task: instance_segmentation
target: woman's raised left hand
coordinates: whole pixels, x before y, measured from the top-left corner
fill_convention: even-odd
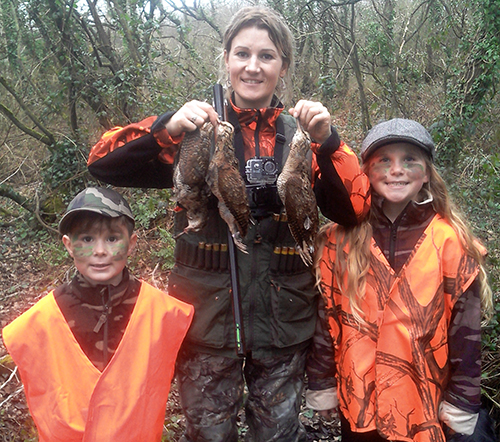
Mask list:
[[[306,100],[299,100],[293,108],[289,109],[289,113],[299,121],[303,129],[307,131],[311,137],[313,141],[322,144],[326,141],[331,134],[331,116],[328,110],[322,103]]]

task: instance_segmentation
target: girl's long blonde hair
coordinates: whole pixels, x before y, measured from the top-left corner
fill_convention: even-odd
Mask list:
[[[320,265],[324,248],[330,235],[334,235],[336,250],[334,268],[334,273],[340,290],[349,300],[353,314],[358,322],[363,322],[360,302],[366,294],[366,277],[369,271],[371,254],[370,247],[373,230],[371,220],[372,210],[366,218],[360,225],[351,228],[347,228],[331,223],[322,227],[318,235],[316,248],[317,252],[315,263],[316,277],[319,286],[321,280]],[[484,317],[488,322],[493,313],[493,298],[484,267],[484,259],[483,248],[475,237],[451,199],[444,181],[431,161],[426,157],[426,165],[429,172],[429,182],[425,184],[421,192],[430,192],[433,198],[433,205],[436,212],[453,227],[463,248],[466,250],[467,254],[479,263],[480,296]],[[347,254],[343,253],[345,246],[349,246]],[[365,161],[364,168],[366,173],[367,164]]]

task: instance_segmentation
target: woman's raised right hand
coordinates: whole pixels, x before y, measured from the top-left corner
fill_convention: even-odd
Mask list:
[[[165,126],[170,136],[177,136],[184,132],[189,132],[194,131],[197,127],[201,127],[206,121],[211,121],[214,126],[217,126],[218,115],[214,108],[206,102],[194,100],[184,104],[170,119]]]

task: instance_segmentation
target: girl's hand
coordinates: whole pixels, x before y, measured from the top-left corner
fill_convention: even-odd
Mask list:
[[[197,127],[201,127],[206,121],[211,121],[215,128],[217,124],[218,115],[214,108],[209,103],[193,100],[183,105],[170,119],[165,126],[170,136],[174,137],[179,135],[184,132],[190,132],[196,130]]]
[[[300,100],[295,106],[294,108],[289,109],[289,113],[297,119],[298,119],[303,129],[307,131],[315,142],[322,144],[326,141],[331,134],[331,117],[326,107],[321,104],[323,103],[304,100]]]

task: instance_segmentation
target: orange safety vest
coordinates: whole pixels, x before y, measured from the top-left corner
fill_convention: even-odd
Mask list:
[[[479,270],[478,263],[465,253],[453,228],[437,214],[428,226],[407,262],[396,275],[372,237],[371,246],[371,266],[367,276],[366,295],[360,304],[366,323],[359,323],[354,320],[348,298],[341,295],[335,275],[332,271],[336,251],[335,244],[327,244],[321,261],[322,287],[326,300],[326,311],[334,343],[338,385],[339,404],[353,431],[365,432],[375,430],[390,440],[428,442],[444,442],[445,438],[438,417],[438,407],[449,377],[448,344],[448,330],[454,304],[475,279]]]
[[[177,354],[191,322],[194,310],[192,306],[176,299],[142,281],[138,299],[120,344],[106,368],[101,372],[91,363],[77,342],[57,304],[52,291],[29,310],[3,329],[4,342],[18,368],[24,387],[29,408],[39,433],[39,442],[155,442],[161,440],[166,405]]]

